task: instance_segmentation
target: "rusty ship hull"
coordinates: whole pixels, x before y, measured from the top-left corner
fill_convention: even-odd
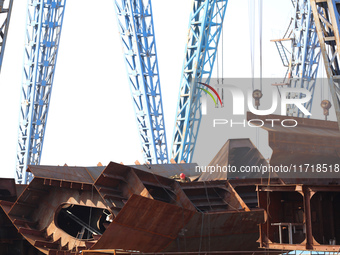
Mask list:
[[[339,173],[335,172],[326,178],[319,175],[312,175],[306,171],[295,175],[253,173],[245,176],[227,173],[204,173],[199,175],[195,172],[196,164],[146,165],[128,166],[112,162],[105,167],[29,166],[28,170],[35,176],[28,186],[15,185],[13,180],[0,180],[4,191],[1,195],[0,232],[5,229],[10,232],[0,251],[5,255],[10,243],[20,242],[17,251],[10,254],[48,254],[52,255],[91,254],[141,253],[188,254],[221,254],[272,253],[292,250],[325,251],[340,251],[339,213],[340,195]],[[264,119],[263,128],[268,131],[270,147],[274,150],[271,158],[268,163],[249,139],[239,139],[229,140],[221,149],[209,165],[234,166],[238,168],[242,165],[253,166],[277,166],[281,164],[339,164],[340,138],[336,123],[295,118],[299,125],[295,130],[289,132],[281,127],[273,127],[263,118],[281,119],[280,116],[254,116],[250,114],[248,118]],[[192,182],[180,182],[173,177],[185,172]]]

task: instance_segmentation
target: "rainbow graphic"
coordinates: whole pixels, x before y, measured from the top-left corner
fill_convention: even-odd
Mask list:
[[[223,104],[221,99],[219,95],[215,89],[209,85],[204,83],[199,82],[199,84],[200,84],[206,87],[212,91],[217,97],[219,101],[221,106],[223,107]],[[210,96],[213,100],[215,104],[216,108],[217,106],[217,102],[214,97],[212,93],[206,89],[199,87],[197,88],[205,92],[210,95]]]

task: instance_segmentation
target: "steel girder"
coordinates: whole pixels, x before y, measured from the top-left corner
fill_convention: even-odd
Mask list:
[[[0,73],[1,71],[1,70],[4,54],[7,37],[10,20],[11,13],[14,0],[8,0],[5,6],[5,0],[0,0]]]
[[[188,41],[186,46],[184,63],[182,70],[179,95],[178,100],[173,138],[172,143],[172,158],[178,163],[182,161],[189,163],[191,162],[196,142],[201,119],[201,104],[200,100],[201,94],[201,90],[197,89],[197,85],[204,77],[206,83],[209,83],[215,60],[218,44],[222,29],[223,22],[228,1],[226,0],[194,0],[192,12],[190,16],[188,37]]]
[[[305,108],[310,112],[311,112],[315,87],[319,64],[320,56],[320,47],[315,27],[314,19],[313,17],[309,0],[293,0],[295,11],[292,18],[293,24],[292,22],[291,49],[290,58],[288,66],[288,81],[279,87],[282,88],[286,86],[293,88],[305,88],[312,94],[312,100],[304,104]],[[305,117],[303,113],[294,105],[287,105],[287,115],[298,117]],[[279,50],[280,56],[283,62],[287,62],[284,59],[286,52],[279,48],[281,43],[289,38],[285,38],[281,40],[274,40]],[[302,97],[301,93],[291,93],[287,95],[280,95],[290,98],[300,98]]]
[[[340,4],[339,1],[331,0],[310,0],[316,27],[318,37],[328,79],[328,84],[332,95],[332,99],[340,131],[340,70],[339,66],[340,56],[340,36],[339,32],[340,24],[340,19],[338,9]]]
[[[27,184],[31,178],[31,174],[26,172],[27,165],[39,165],[41,157],[51,95],[59,44],[63,21],[66,0],[28,0],[27,7],[27,16],[23,71],[21,97],[18,137],[16,168],[16,179],[18,183]]]
[[[162,100],[155,37],[152,11],[151,0],[115,0],[114,3],[122,44],[130,88],[142,147],[145,161],[153,164],[168,163],[168,154],[164,120],[164,116]]]

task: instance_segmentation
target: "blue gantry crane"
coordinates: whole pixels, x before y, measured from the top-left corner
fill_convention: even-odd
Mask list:
[[[11,14],[13,3],[14,0],[0,0],[0,73],[1,71],[2,63],[3,61],[8,32]]]
[[[286,34],[283,39],[274,40],[281,58],[283,65],[288,68],[284,82],[281,84],[276,84],[280,92],[283,87],[300,88],[304,88],[311,92],[312,99],[304,105],[307,110],[311,112],[313,101],[317,75],[318,74],[319,62],[321,53],[313,16],[309,0],[293,0],[294,11],[290,27],[287,31],[291,28],[291,32]],[[287,114],[290,116],[305,117],[303,113],[294,105],[287,105]],[[288,95],[280,95],[290,98],[300,98],[302,97],[301,93],[291,93]],[[287,48],[282,44],[286,41],[290,41],[291,45]],[[292,50],[289,53],[288,49]]]
[[[30,175],[25,172],[27,165],[40,163],[57,58],[66,0],[28,0],[27,11],[26,39],[25,45],[20,117],[17,153],[16,178],[19,183],[29,183]],[[144,158],[147,163],[168,163],[169,159],[167,145],[156,46],[152,12],[151,0],[114,0],[114,4],[122,43],[125,61]],[[189,31],[181,77],[174,132],[171,148],[172,158],[177,162],[191,162],[194,151],[201,119],[200,99],[202,91],[197,87],[200,82],[209,83],[214,65],[228,0],[194,0],[192,12],[190,16]],[[324,59],[328,60],[328,74],[332,81],[331,90],[335,101],[339,103],[339,88],[337,81],[339,76],[337,54],[337,43],[338,29],[338,16],[330,15],[334,20],[327,22],[324,16],[320,16],[319,21],[314,23],[311,13],[311,6],[307,0],[292,0],[295,8],[295,15],[293,19],[293,35],[290,39],[292,44],[291,60],[289,60],[280,40],[276,41],[283,63],[288,67],[288,83],[281,86],[287,85],[291,87],[304,87],[314,92],[320,54],[320,45],[315,35],[324,36],[324,40],[321,44],[321,48]],[[3,26],[3,35],[7,33],[10,12],[13,0],[9,0],[10,6],[7,12],[7,19]],[[329,6],[335,3],[330,0],[318,1],[319,5],[327,2]],[[300,116],[299,112],[291,108],[291,115]],[[330,44],[332,56],[326,50],[326,44]],[[314,2],[314,12],[321,10]],[[339,119],[339,104],[335,108]],[[2,7],[4,1],[0,1],[2,11],[6,11]],[[311,102],[306,108],[310,110],[312,106]],[[296,98],[302,95],[289,95]],[[330,30],[331,36],[326,32]]]
[[[45,0],[39,1],[29,0],[27,7],[26,37],[24,55],[25,55],[23,73],[17,154],[16,171],[16,178],[18,183],[29,183],[31,176],[25,170],[29,164],[38,165],[40,162],[46,126],[56,64],[65,8],[66,0]],[[168,163],[168,153],[164,122],[164,117],[161,94],[152,12],[151,1],[133,0],[129,1],[114,1],[117,18],[124,51],[125,60],[135,111],[145,161],[151,163]]]
[[[16,178],[18,183],[29,183],[31,176],[25,172],[27,165],[32,164],[36,165],[40,163],[49,107],[64,13],[66,0],[44,0],[40,1],[28,0],[27,15],[25,55],[23,74],[17,153]],[[151,0],[114,0],[114,4],[121,38],[126,66],[144,158],[147,163],[168,163],[169,159],[167,145],[156,47]],[[174,138],[172,147],[173,158],[178,162],[190,162],[193,154],[201,117],[200,107],[200,92],[197,88],[197,84],[206,76],[205,82],[209,82],[213,68],[227,3],[227,0],[195,0],[190,20],[189,40],[186,47],[186,54],[183,67]]]
[[[172,158],[178,163],[183,161],[187,163],[191,162],[195,147],[196,142],[201,119],[201,103],[200,99],[201,95],[201,90],[197,88],[199,82],[209,83],[211,76],[214,64],[226,9],[228,0],[193,0],[193,9],[190,16],[188,38],[185,53],[185,57],[182,70],[176,114],[176,119],[175,123],[171,149]]]
[[[140,140],[143,152],[145,162],[152,164],[159,163],[157,164],[168,163],[168,153],[162,101],[160,80],[153,20],[151,0],[115,0],[114,3],[124,55],[126,68],[132,97]]]
[[[168,163],[168,155],[163,111],[154,31],[152,14],[151,1],[115,0],[115,6],[123,48],[129,83],[131,90],[142,147],[145,161],[151,163]],[[191,162],[201,118],[200,101],[200,95],[201,91],[197,89],[197,84],[202,81],[203,75],[208,79],[204,82],[209,82],[214,64],[223,21],[227,4],[226,0],[221,1],[211,0],[195,0],[193,4],[193,10],[190,17],[189,32],[189,40],[186,47],[186,53],[182,71],[180,91],[172,149],[172,158],[177,162]]]
[[[16,168],[16,179],[18,183],[27,184],[31,178],[30,173],[26,173],[27,165],[38,165],[40,162],[44,139],[54,76],[63,21],[66,0],[28,0],[27,7],[26,35],[25,39],[23,72],[22,81],[20,107]]]

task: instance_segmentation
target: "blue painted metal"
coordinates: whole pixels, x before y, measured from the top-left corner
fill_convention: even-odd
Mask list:
[[[309,0],[294,0],[293,3],[295,10],[293,17],[291,43],[291,51],[288,69],[288,81],[282,87],[287,86],[293,88],[304,88],[310,91],[313,99],[303,105],[311,113],[314,96],[315,87],[321,53],[313,16]],[[287,105],[287,116],[305,117],[303,113],[294,105]],[[304,96],[299,93],[291,93],[287,98],[300,98]],[[281,53],[280,55],[282,59]]]
[[[168,163],[168,154],[164,120],[164,116],[162,100],[155,37],[152,11],[151,0],[115,0],[114,3],[121,38],[128,78],[134,106],[135,114],[145,161],[154,164]]]
[[[290,87],[297,88],[305,88],[311,92],[312,98],[313,99],[305,104],[305,108],[311,113],[314,96],[315,87],[321,53],[313,16],[309,0],[296,0],[295,5],[295,14],[293,24],[294,24],[292,45],[291,66]],[[294,106],[289,107],[289,113],[291,116],[304,117],[304,114]],[[301,99],[302,95],[299,94],[295,95],[290,95],[292,98],[297,97]]]
[[[27,184],[33,176],[26,172],[27,165],[39,165],[41,157],[51,95],[59,44],[63,21],[66,0],[28,0],[27,5],[27,16],[26,31],[22,85],[18,137],[16,172],[16,179],[18,183]]]
[[[1,71],[2,63],[3,61],[5,48],[9,26],[11,13],[14,0],[7,0],[5,3],[5,0],[0,0],[0,73]]]
[[[175,125],[172,143],[172,158],[177,162],[185,161],[187,163],[191,162],[195,147],[196,142],[201,119],[201,91],[198,87],[198,82],[202,82],[209,83],[215,61],[216,53],[222,29],[223,22],[228,1],[226,0],[194,0],[192,13],[190,14],[188,41],[186,47],[185,57],[182,70]]]

